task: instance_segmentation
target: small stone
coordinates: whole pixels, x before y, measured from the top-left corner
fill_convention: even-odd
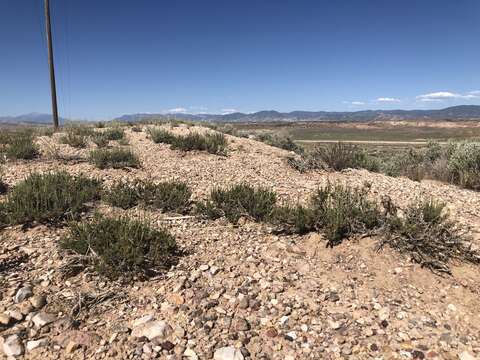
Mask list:
[[[56,319],[56,317],[54,315],[42,312],[37,314],[32,318],[32,320],[34,324],[37,328],[41,328],[55,321]]]
[[[476,360],[476,357],[471,354],[467,351],[463,351],[460,355],[459,353],[459,359],[462,360]]]
[[[166,300],[170,303],[178,306],[184,304],[185,300],[183,296],[177,293],[171,293],[166,296]]]
[[[386,308],[381,308],[378,313],[379,319],[383,321],[383,320],[387,320],[389,318],[390,314],[389,310]]]
[[[16,303],[20,303],[22,302],[33,295],[31,287],[26,286],[21,288],[17,291],[17,292],[14,298],[14,302]]]
[[[240,350],[239,350],[232,346],[228,346],[230,347],[225,347],[217,349],[214,353],[214,360],[242,360],[245,358],[244,357]]]
[[[278,334],[277,330],[275,328],[271,327],[266,330],[265,335],[270,338],[273,338],[277,336]]]
[[[13,319],[16,321],[22,321],[24,317],[24,316],[20,311],[14,310],[12,311],[8,311],[8,315]]]
[[[297,336],[295,331],[291,331],[286,334],[287,341],[288,340],[293,341],[297,339]]]
[[[210,268],[210,272],[212,275],[216,275],[220,270],[220,268],[216,266],[211,266]]]
[[[46,305],[46,297],[43,295],[36,295],[31,298],[30,297],[30,302],[34,308],[38,310],[42,308]]]
[[[69,354],[73,353],[75,351],[81,347],[82,346],[78,343],[74,341],[69,341],[65,348],[66,353]]]
[[[7,326],[9,325],[12,320],[12,318],[8,315],[4,313],[3,313],[1,314],[0,315],[0,325]]]
[[[150,321],[152,321],[154,320],[154,316],[152,314],[148,314],[148,315],[143,316],[140,318],[134,320],[132,324],[134,328],[142,325]]]
[[[172,332],[172,328],[164,321],[150,321],[146,323],[138,326],[134,328],[131,334],[133,337],[138,338],[145,337],[151,340],[158,337],[165,338]]]
[[[162,349],[167,351],[171,351],[175,346],[172,342],[168,341],[164,341],[166,342],[161,343],[161,347]]]
[[[184,356],[191,360],[198,360],[198,356],[197,355],[192,349],[188,348],[184,351]]]
[[[243,318],[235,318],[234,320],[233,327],[235,331],[248,331],[250,328],[250,326],[248,322]]]
[[[37,348],[43,347],[47,345],[48,345],[48,339],[44,338],[43,339],[27,341],[26,346],[27,351],[31,351]]]
[[[243,296],[239,298],[239,300],[238,305],[240,309],[247,309],[249,306],[249,298],[245,296]]]
[[[449,304],[447,307],[449,311],[454,312],[456,312],[457,309],[455,305],[453,304]]]
[[[200,265],[199,270],[203,271],[207,271],[209,269],[209,265],[207,264],[202,264],[204,265]]]
[[[329,324],[331,329],[336,330],[338,330],[341,326],[342,325],[339,321],[335,321],[329,320]]]
[[[10,356],[19,356],[23,354],[24,352],[24,348],[22,343],[18,335],[12,335],[4,339],[2,349],[3,347],[3,352],[7,357]]]
[[[412,353],[413,360],[414,359],[425,359],[425,354],[421,351],[417,350],[413,350]]]
[[[174,335],[178,338],[180,339],[184,337],[186,333],[185,334],[185,330],[182,327],[178,326],[176,326],[174,330]]]

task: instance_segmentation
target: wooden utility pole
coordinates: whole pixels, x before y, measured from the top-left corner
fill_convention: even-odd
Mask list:
[[[46,28],[46,32],[48,48],[48,56],[50,75],[51,90],[52,110],[53,121],[54,129],[58,129],[59,124],[58,115],[57,101],[56,88],[54,66],[53,48],[52,41],[52,37],[50,15],[50,9],[49,0],[44,0],[45,8]]]

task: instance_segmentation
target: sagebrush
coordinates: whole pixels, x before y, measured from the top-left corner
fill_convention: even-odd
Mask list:
[[[88,258],[95,268],[100,274],[113,279],[120,277],[130,277],[134,275],[151,275],[170,266],[177,249],[174,237],[165,229],[156,229],[146,222],[128,219],[127,217],[113,218],[96,215],[92,221],[71,223],[68,230],[68,234],[59,241],[62,248],[68,249]]]

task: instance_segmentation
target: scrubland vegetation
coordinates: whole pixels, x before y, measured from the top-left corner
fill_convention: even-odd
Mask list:
[[[171,149],[177,149],[183,151],[192,151],[196,150],[201,151],[205,151],[212,154],[226,155],[227,141],[224,135],[220,133],[210,133],[202,134],[194,132],[188,134],[184,136],[180,135],[176,135],[166,130],[159,128],[152,128],[148,130],[150,138],[156,143],[163,143],[171,145]]]
[[[91,265],[103,275],[114,278],[127,272],[146,275],[152,270],[166,266],[175,250],[175,240],[166,230],[153,227],[145,222],[130,220],[125,217],[113,218],[95,215],[94,219],[72,222],[91,212],[98,201],[126,210],[138,206],[159,211],[195,215],[201,218],[214,220],[224,218],[237,225],[247,220],[269,224],[279,234],[304,234],[318,231],[325,237],[327,246],[334,246],[351,237],[373,236],[379,238],[378,247],[388,246],[409,256],[413,260],[434,271],[449,272],[449,263],[455,260],[479,263],[479,254],[466,245],[467,238],[456,223],[451,220],[443,205],[432,200],[412,204],[401,210],[391,201],[376,202],[370,194],[368,187],[358,188],[337,184],[329,184],[312,193],[306,204],[277,203],[277,193],[267,188],[260,188],[243,183],[224,188],[215,187],[206,199],[192,202],[192,190],[182,181],[158,182],[142,180],[118,181],[106,188],[98,181],[81,175],[73,176],[65,172],[53,172],[41,174],[32,174],[11,188],[0,205],[0,226],[38,222],[62,222],[69,219],[68,233],[61,241],[62,247],[73,251],[86,258]],[[424,178],[438,179],[472,189],[480,190],[480,144],[475,142],[452,142],[447,145],[431,142],[423,149],[412,149],[389,158],[374,156],[358,146],[339,143],[315,148],[305,152],[290,139],[278,136],[262,135],[257,138],[268,144],[301,154],[290,160],[291,165],[301,171],[316,169],[340,171],[349,168],[381,172],[391,176],[404,176],[418,181]],[[91,140],[96,146],[89,154],[89,161],[99,169],[113,168],[118,169],[140,167],[140,160],[132,150],[119,147],[108,148],[109,141],[127,142],[124,129],[119,127],[106,128],[104,123],[99,131],[89,127],[69,127],[59,141],[76,148],[85,148]],[[168,144],[174,149],[185,151],[197,150],[222,155],[226,153],[227,141],[222,132],[235,134],[228,126],[214,133],[177,135],[160,127],[149,127],[148,136],[153,142]],[[10,159],[31,159],[39,155],[34,132],[23,131],[0,137],[1,151]],[[0,193],[5,193],[7,189],[0,176]],[[142,128],[132,127],[132,131],[142,131]]]
[[[322,169],[340,171],[348,168],[365,169],[376,172],[381,172],[387,175],[396,177],[403,176],[415,181],[419,181],[425,178],[447,182],[471,189],[480,190],[480,143],[467,141],[450,142],[446,145],[441,145],[437,142],[432,141],[423,149],[411,148],[385,158],[369,155],[367,151],[359,146],[341,143],[318,146],[306,153],[299,159],[290,159],[290,164],[298,170],[303,171],[314,169]]]

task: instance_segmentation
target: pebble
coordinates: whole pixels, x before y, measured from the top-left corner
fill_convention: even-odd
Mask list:
[[[0,314],[0,325],[8,326],[10,323],[12,319],[10,316],[4,313]]]
[[[197,360],[199,359],[197,355],[191,348],[187,348],[184,352],[184,356],[191,360]]]
[[[136,338],[146,337],[150,340],[157,338],[165,338],[172,332],[172,328],[164,321],[149,321],[134,328],[131,335]]]
[[[37,348],[43,347],[47,345],[48,345],[49,341],[47,340],[49,339],[43,338],[42,339],[34,340],[27,341],[26,346],[27,351],[31,351]]]
[[[20,303],[22,302],[33,295],[31,287],[27,286],[20,288],[17,292],[14,298],[14,302],[16,303]]]
[[[217,349],[214,353],[214,360],[244,360],[244,357],[241,351],[232,346],[228,346],[230,347],[225,347]]]
[[[43,295],[36,295],[30,298],[30,302],[33,307],[38,310],[42,308],[46,305],[46,297]]]
[[[24,347],[18,335],[11,335],[6,338],[3,342],[2,349],[3,349],[3,353],[8,357],[9,356],[18,356],[23,355],[24,351]]]
[[[37,328],[41,328],[55,321],[56,317],[52,314],[44,313],[46,312],[41,312],[32,317],[32,321]]]

